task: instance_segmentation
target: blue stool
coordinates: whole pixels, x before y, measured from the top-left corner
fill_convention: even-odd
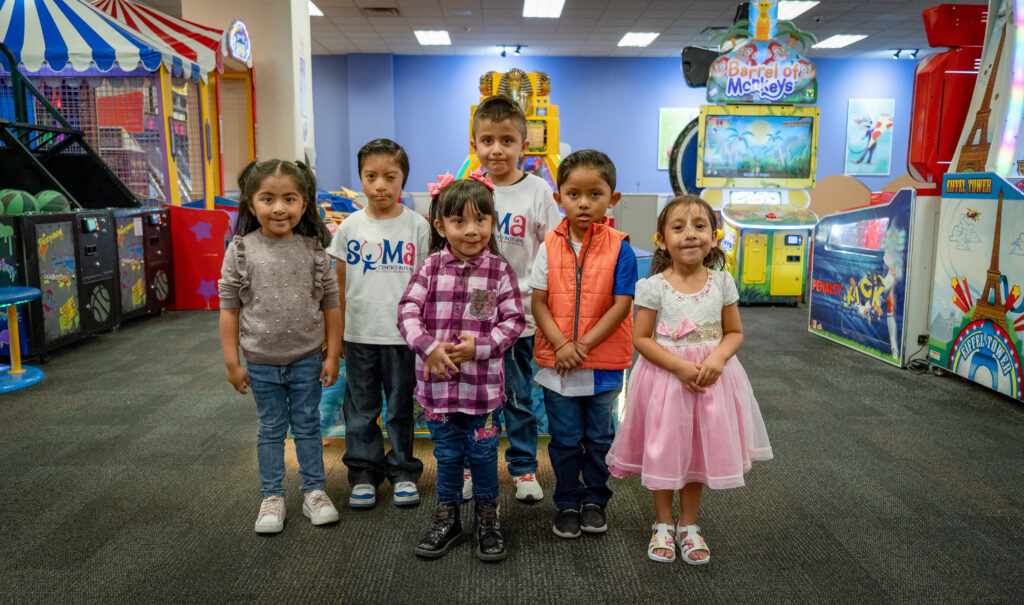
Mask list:
[[[21,303],[28,302],[40,297],[41,293],[39,289],[27,287],[6,287],[0,289],[0,308],[6,307],[9,339],[10,365],[0,365],[0,393],[18,390],[31,386],[41,381],[45,375],[39,368],[21,365],[20,341],[16,306]]]

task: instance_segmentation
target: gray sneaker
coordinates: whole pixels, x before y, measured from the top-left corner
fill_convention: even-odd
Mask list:
[[[592,533],[604,533],[608,529],[606,517],[603,507],[593,503],[588,503],[583,505],[580,515],[580,528],[583,532]]]

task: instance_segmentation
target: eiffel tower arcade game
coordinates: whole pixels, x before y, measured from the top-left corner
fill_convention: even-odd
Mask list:
[[[1015,57],[1024,38],[1024,14],[1016,13],[1012,2],[990,1],[985,46],[971,104],[951,170],[943,179],[929,340],[929,363],[1015,398],[1022,399],[1021,342],[1020,332],[1024,330],[1024,299],[1021,295],[1024,273],[1024,145],[1022,126],[1024,99],[1019,92],[1024,85],[1024,68]]]
[[[799,55],[791,44],[814,38],[795,29],[789,21],[776,24],[777,4],[750,3],[749,32],[743,22],[726,34],[735,39],[734,49],[711,62],[707,84],[707,101],[717,104],[701,106],[698,129],[696,186],[704,188],[700,196],[722,212],[724,235],[720,243],[737,283],[741,303],[786,303],[795,305],[803,299],[809,239],[818,218],[806,208],[811,200],[807,189],[814,185],[819,121],[817,107],[799,107],[795,104],[814,104],[818,98],[814,65]]]

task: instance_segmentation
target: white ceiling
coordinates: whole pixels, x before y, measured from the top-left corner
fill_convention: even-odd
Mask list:
[[[383,53],[403,55],[479,55],[500,53],[502,44],[511,52],[516,45],[523,45],[522,53],[533,56],[678,57],[683,46],[708,46],[710,34],[701,32],[710,27],[729,27],[739,2],[720,0],[566,0],[560,19],[523,19],[522,0],[313,0],[325,16],[311,18],[313,54]],[[812,49],[804,54],[817,58],[879,58],[891,56],[893,49],[921,49],[921,55],[929,53],[921,12],[943,0],[869,1],[825,0],[793,21],[798,28],[812,32],[820,41],[834,34],[863,34],[869,37],[844,49]],[[452,46],[419,46],[412,30],[444,29],[450,32]],[[631,31],[657,32],[661,35],[647,48],[622,48],[615,46],[624,33]],[[180,14],[180,0],[141,0],[163,11]],[[367,7],[398,8],[399,17],[367,17],[362,10]]]

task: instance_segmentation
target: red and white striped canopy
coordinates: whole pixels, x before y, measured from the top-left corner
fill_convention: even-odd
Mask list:
[[[162,40],[176,52],[198,64],[204,76],[216,69],[222,72],[221,54],[223,30],[200,25],[127,0],[95,0],[94,6],[131,28],[156,38]]]

